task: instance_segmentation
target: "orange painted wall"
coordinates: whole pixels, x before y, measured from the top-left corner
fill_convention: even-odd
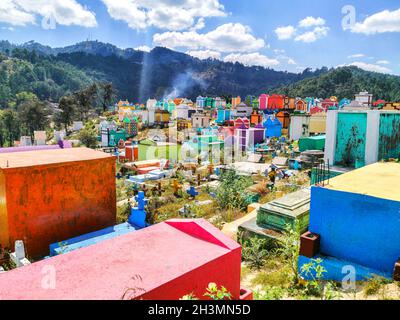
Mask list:
[[[114,225],[116,221],[115,158],[111,157],[102,159],[29,167],[7,169],[3,171],[5,179],[0,179],[0,197],[3,198],[2,189],[5,185],[6,201],[6,210],[0,205],[0,220],[6,216],[8,223],[8,230],[1,230],[0,241],[3,246],[12,248],[15,240],[24,240],[28,258],[36,258],[49,254],[49,244],[62,241],[83,234]],[[3,243],[5,234],[8,234],[8,243]]]

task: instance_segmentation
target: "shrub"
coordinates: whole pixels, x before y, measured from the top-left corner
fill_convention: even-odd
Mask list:
[[[266,248],[267,240],[256,237],[253,237],[243,243],[242,244],[242,254],[243,260],[247,262],[250,267],[251,268],[259,270],[263,266],[268,255]]]

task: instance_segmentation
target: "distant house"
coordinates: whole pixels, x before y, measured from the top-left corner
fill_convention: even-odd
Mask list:
[[[210,123],[211,119],[209,115],[206,114],[201,112],[198,112],[192,115],[192,127],[195,129],[207,127],[211,124]]]
[[[262,110],[266,110],[268,106],[268,103],[269,95],[265,94],[261,94],[259,98],[259,109]]]

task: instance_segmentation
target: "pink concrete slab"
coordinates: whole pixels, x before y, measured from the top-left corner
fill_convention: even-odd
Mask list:
[[[130,299],[141,297],[153,299],[176,299],[192,292],[201,294],[209,282],[217,282],[228,287],[237,299],[240,295],[240,246],[204,220],[173,220],[166,223],[161,223],[148,228],[63,255],[38,262],[26,267],[0,274],[0,299],[59,299],[63,300],[88,299],[94,300],[121,299],[128,291]],[[51,276],[52,269],[55,273],[55,289],[46,288],[46,282]]]

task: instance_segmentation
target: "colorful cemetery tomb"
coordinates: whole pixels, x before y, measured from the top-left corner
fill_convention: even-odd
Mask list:
[[[200,112],[199,112],[192,115],[192,127],[195,129],[207,127],[211,124],[210,123],[211,119],[210,116],[204,113]]]
[[[127,137],[127,133],[126,133],[125,129],[118,129],[116,130],[109,130],[108,133],[108,146],[111,147],[117,147],[118,144],[120,140],[126,141]],[[103,137],[102,140],[103,142]]]
[[[326,184],[331,179],[335,177],[351,171],[349,168],[338,167],[334,166],[329,166],[329,170],[325,170],[323,169],[323,165],[317,165],[312,168],[311,173],[311,185],[322,184]]]
[[[115,164],[115,158],[107,154],[84,148],[71,148],[69,149],[47,150],[0,154],[0,169],[1,197],[5,199],[0,220],[0,246],[10,248],[15,241],[23,239],[25,244],[27,255],[31,258],[39,258],[48,254],[49,244],[114,225],[116,217]],[[101,186],[96,189],[92,186]]]
[[[55,150],[72,148],[71,142],[67,141],[59,141],[59,143],[54,145],[36,146],[28,146],[24,147],[20,146],[18,147],[14,147],[0,148],[0,154],[13,153],[25,152],[32,151],[38,151]]]
[[[250,123],[249,119],[245,118],[239,118],[235,119],[234,123],[234,127],[237,128],[242,128],[244,126],[246,128],[250,128]]]
[[[359,102],[361,104],[365,107],[369,108],[372,107],[373,95],[368,93],[369,92],[360,92],[360,93],[355,95],[355,101]]]
[[[146,139],[139,142],[139,161],[149,160],[154,159],[167,159],[176,161],[180,159],[180,152],[181,146],[175,143],[167,142],[157,142],[150,139]]]
[[[266,128],[265,135],[266,138],[271,138],[276,137],[278,138],[282,136],[282,124],[279,120],[279,119],[274,116],[268,116],[266,120],[263,122],[263,126]]]
[[[205,106],[205,102],[206,98],[201,96],[200,96],[198,97],[197,97],[196,101],[196,105],[198,108],[202,108],[202,110]]]
[[[239,128],[235,128],[235,142],[237,143],[236,148],[238,150],[245,151],[249,149],[254,149],[256,145],[264,142],[265,136],[265,128],[260,124],[253,128],[247,128],[244,124]]]
[[[45,131],[34,131],[34,145],[39,146],[41,146],[46,145],[47,135]]]
[[[189,120],[178,119],[177,122],[177,129],[178,131],[182,131],[187,130],[191,128],[191,121]]]
[[[284,100],[285,96],[281,95],[274,94],[268,97],[268,105],[267,109],[269,112],[273,112],[278,111],[284,108]]]
[[[400,111],[400,102],[396,102],[394,103],[385,103],[385,105],[380,109],[387,111]]]
[[[177,119],[182,119],[186,120],[189,119],[189,106],[187,105],[181,104],[176,107],[177,116],[176,114]]]
[[[140,228],[134,226],[127,222],[122,224],[117,225],[100,230],[89,233],[76,237],[66,240],[55,243],[50,245],[50,256],[55,256],[64,254],[83,248],[94,245],[101,242],[121,236],[135,231]]]
[[[324,135],[321,135],[317,136],[303,137],[299,139],[299,151],[302,152],[310,150],[319,150],[323,151],[325,147],[326,136]]]
[[[139,150],[138,145],[127,145],[129,146],[125,146],[125,151],[124,156],[127,161],[132,162],[137,161],[139,158]]]
[[[281,122],[283,130],[284,129],[289,129],[290,123],[290,113],[286,111],[281,111],[276,114],[276,118]]]
[[[299,98],[296,98],[295,103],[295,112],[302,113],[306,113],[307,111],[307,105],[306,101],[303,100]]]
[[[295,110],[296,108],[296,99],[294,98],[285,97],[285,103],[284,107],[286,110],[290,110],[291,112]]]
[[[320,251],[313,258],[322,258],[322,265],[327,271],[322,277],[327,280],[332,280],[341,282],[346,275],[350,275],[357,281],[365,280],[376,275],[392,279],[396,264],[400,256],[400,189],[398,188],[400,176],[400,163],[377,163],[344,174],[330,180],[329,185],[324,188],[320,187],[312,187],[311,196],[310,225],[310,232],[320,237]],[[310,263],[310,257],[300,256],[299,263],[299,271],[304,264]]]
[[[340,100],[338,107],[339,109],[343,109],[344,107],[349,105],[352,102],[348,99],[344,98],[345,99]]]
[[[226,107],[226,103],[225,99],[224,99],[220,97],[216,97],[215,100],[215,107],[218,108],[224,108]]]
[[[321,106],[322,108],[325,112],[332,108],[337,108],[338,104],[337,100],[335,100],[331,98],[327,98],[321,102]]]
[[[215,99],[210,97],[207,97],[205,100],[205,107],[208,108],[215,108]]]
[[[398,158],[400,154],[400,132],[398,129],[400,126],[400,111],[362,110],[358,111],[342,110],[333,110],[328,111],[325,153],[325,161],[335,165],[357,168],[383,160],[387,160],[391,158]]]
[[[327,114],[324,112],[317,112],[319,113],[312,114],[309,121],[309,133],[312,134],[325,134],[326,132],[326,124]]]
[[[65,255],[58,256],[18,269],[8,272],[0,277],[0,299],[45,300],[49,299],[66,300],[118,300],[122,298],[128,300],[177,300],[191,292],[200,299],[205,299],[204,292],[211,280],[226,288],[232,295],[232,300],[251,299],[251,293],[240,288],[241,259],[241,246],[204,220],[199,220],[172,220],[149,227],[138,232],[132,232]],[[57,271],[57,286],[51,291],[36,280],[43,278],[43,268],[50,263]],[[139,286],[141,290],[128,290]],[[148,249],[151,242],[151,250]]]
[[[255,110],[254,110],[250,118],[250,121],[251,125],[255,126],[261,123],[262,123],[262,116]]]
[[[242,118],[246,118],[250,117],[253,111],[253,109],[251,106],[247,106],[246,104],[242,102],[236,107],[235,116],[235,117]]]
[[[291,115],[289,134],[290,139],[296,141],[303,137],[307,137],[309,136],[310,116],[309,114],[296,114],[298,113]]]
[[[220,108],[217,112],[217,123],[222,125],[224,124],[231,119],[231,110],[227,109],[225,109]]]
[[[231,107],[232,109],[236,109],[238,105],[239,106],[241,103],[241,98],[239,95],[238,97],[234,97],[232,98]]]
[[[155,119],[154,124],[155,124],[162,127],[167,127],[170,121],[170,112],[166,110],[159,110],[159,109],[155,111]]]
[[[281,237],[284,231],[286,231],[288,225],[293,227],[297,224],[302,232],[308,231],[310,204],[310,189],[301,189],[301,190],[261,206],[258,211],[257,217],[241,225],[238,229],[246,232],[249,235],[253,234],[275,240]]]
[[[267,109],[268,105],[268,100],[269,96],[266,94],[261,94],[259,98],[259,109],[263,111]]]

